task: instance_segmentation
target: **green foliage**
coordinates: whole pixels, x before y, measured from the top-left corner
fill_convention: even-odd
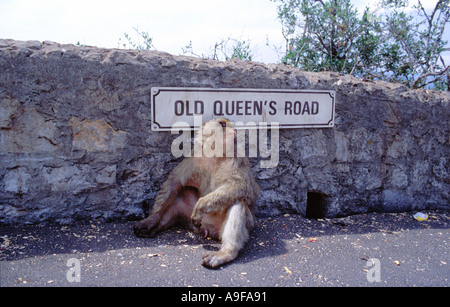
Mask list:
[[[208,55],[195,53],[192,45],[192,41],[182,49],[183,54],[187,54],[189,55],[206,59],[221,60],[225,60],[225,61],[236,58],[243,60],[252,61],[253,57],[253,53],[249,41],[227,38],[229,39],[223,39],[219,42],[215,42],[212,53]]]
[[[250,43],[250,42],[243,40],[245,41],[236,40],[234,45],[232,46],[232,50],[233,52],[231,56],[232,59],[237,58],[241,60],[243,60],[252,61],[253,57],[253,54],[251,50]]]
[[[398,50],[394,54],[387,52],[388,56],[397,56],[401,59],[399,67],[396,71],[396,79],[414,88],[424,87],[433,82],[436,88],[443,88],[443,82],[447,82],[447,89],[449,86],[449,67],[444,61],[441,55],[447,42],[443,37],[446,25],[450,19],[450,0],[438,0],[435,6],[432,10],[427,12],[420,0],[411,8],[415,11],[415,16],[408,13],[411,9],[407,0],[383,0],[384,8],[392,8],[386,15],[384,20],[385,34],[385,43],[381,46],[383,50],[389,50],[390,45],[398,45]]]
[[[412,5],[409,0],[380,0],[379,14],[366,8],[361,15],[351,3],[351,0],[270,0],[278,3],[278,16],[282,24],[282,32],[286,42],[285,49],[281,56],[281,62],[309,71],[332,71],[364,78],[402,83],[413,88],[427,87],[442,90],[450,90],[450,63],[445,63],[442,53],[450,49],[445,47],[447,43],[443,36],[450,19],[450,0],[438,0],[433,10],[426,10],[421,0],[414,0]],[[196,54],[191,41],[182,50],[183,54],[209,59],[222,60],[238,59],[252,61],[254,54],[249,40],[227,38],[215,43],[208,54]],[[133,38],[128,34],[124,33],[124,40],[119,39],[119,47],[146,50],[154,49],[153,40],[148,33],[134,28],[137,38]]]
[[[137,28],[133,28],[135,31],[137,35],[136,34],[137,39],[133,39],[128,33],[124,33],[124,35],[125,41],[120,38],[119,39],[119,48],[129,49],[144,50],[150,50],[154,49],[153,43],[153,39],[149,34],[147,31],[141,31]]]
[[[443,89],[448,88],[449,70],[441,55],[447,42],[443,38],[443,34],[450,17],[450,0],[439,0],[431,13],[425,10],[420,0],[411,9],[408,0],[381,0],[386,13],[378,16],[367,8],[361,16],[348,0],[272,0],[280,3],[278,7],[278,17],[282,23],[286,46],[282,62],[310,71],[333,71],[345,74],[350,74],[360,77],[398,82],[402,82],[413,88],[424,87],[433,83],[435,88]]]
[[[228,60],[236,58],[243,60],[252,61],[253,57],[253,53],[249,41],[227,38],[215,43],[213,49],[212,53],[207,55],[203,54],[200,55],[194,52],[192,41],[182,49],[183,54],[187,54],[193,56],[201,58],[219,60]],[[133,28],[136,33],[135,38],[131,37],[128,33],[124,33],[124,39],[120,38],[118,44],[119,48],[143,50],[154,50],[153,39],[147,31],[141,31],[136,28]]]
[[[279,17],[283,24],[283,34],[287,42],[287,50],[282,62],[310,71],[335,71],[343,73],[351,73],[357,63],[363,60],[359,55],[358,47],[365,48],[362,39],[364,33],[371,35],[367,39],[377,40],[366,27],[371,25],[357,18],[357,12],[348,0],[332,0],[327,2],[310,0],[280,0],[281,4],[278,9]]]

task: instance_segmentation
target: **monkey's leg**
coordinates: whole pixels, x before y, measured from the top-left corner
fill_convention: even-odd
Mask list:
[[[153,210],[149,217],[135,224],[134,228],[136,235],[143,237],[153,237],[157,233],[170,227],[178,223],[187,224],[189,223],[192,210],[198,199],[198,192],[195,188],[189,187],[182,187],[173,202],[163,210]]]
[[[253,216],[247,206],[240,201],[239,201],[232,205],[229,209],[224,223],[221,237],[222,243],[220,250],[216,252],[206,252],[203,256],[203,265],[210,268],[216,268],[235,259],[238,255],[239,251],[244,247],[244,245],[249,238],[249,233],[250,229],[253,225]]]
[[[134,231],[137,236],[142,237],[153,237],[159,232],[168,228],[172,226],[176,223],[177,217],[177,211],[182,201],[181,197],[177,197],[171,204],[172,205],[163,211],[152,212],[146,219],[136,222],[134,226]]]
[[[151,214],[147,218],[137,222],[134,225],[134,231],[137,236],[144,237],[153,237],[157,232],[162,230],[164,225],[161,225],[162,219],[166,214],[166,213],[173,203],[182,188],[181,184],[178,182],[172,181],[170,177],[162,186],[155,199],[155,202]],[[167,221],[163,221],[165,225]]]

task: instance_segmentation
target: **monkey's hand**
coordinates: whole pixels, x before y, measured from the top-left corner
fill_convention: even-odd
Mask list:
[[[196,204],[191,215],[191,219],[192,225],[196,227],[196,228],[200,228],[201,226],[201,221],[203,217],[204,214],[208,212],[207,208],[209,206],[207,197],[206,196],[199,199]]]

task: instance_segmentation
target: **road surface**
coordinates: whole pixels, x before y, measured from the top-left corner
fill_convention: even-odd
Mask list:
[[[449,246],[450,238],[449,223],[450,211],[424,211],[429,214],[429,220],[420,222],[413,218],[414,212],[400,213],[374,213],[341,218],[312,220],[296,215],[258,219],[248,244],[235,261],[217,270],[211,270],[201,266],[201,256],[204,251],[218,249],[219,243],[199,237],[184,229],[178,228],[169,230],[152,239],[139,238],[134,235],[132,229],[133,222],[118,223],[85,222],[72,225],[39,225],[12,227],[0,226],[0,285],[17,287],[30,286],[148,286],[238,287],[359,286],[449,286],[450,270]]]

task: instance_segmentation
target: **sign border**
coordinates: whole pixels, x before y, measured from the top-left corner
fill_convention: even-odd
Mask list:
[[[308,90],[280,89],[258,89],[236,88],[197,88],[175,87],[151,87],[151,117],[152,123],[151,127],[152,131],[170,131],[173,127],[162,127],[156,120],[156,98],[162,91],[171,92],[233,92],[240,93],[238,92],[269,93],[313,94],[329,94],[332,100],[332,108],[331,117],[327,124],[281,124],[277,127],[281,129],[311,128],[334,128],[335,114],[336,94],[335,90]],[[178,127],[177,125],[176,129],[181,130],[193,130],[198,129],[193,126],[187,127]],[[267,128],[271,127],[270,123],[267,123]]]

